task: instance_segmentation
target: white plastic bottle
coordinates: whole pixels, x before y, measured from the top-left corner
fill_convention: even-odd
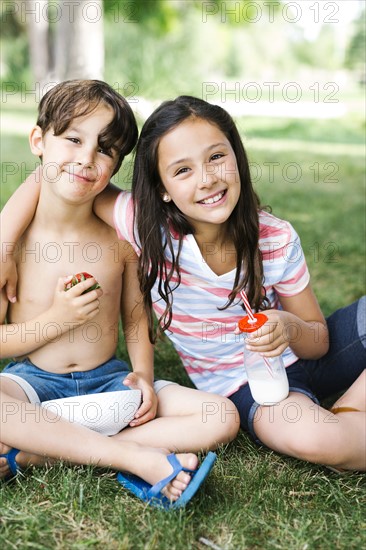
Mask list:
[[[265,357],[256,352],[248,350],[244,342],[244,364],[251,392],[254,399],[259,405],[272,405],[277,403],[286,398],[289,392],[289,386],[285,367],[281,355],[274,357]],[[268,319],[266,315],[259,313],[254,315],[255,323],[246,316],[239,321],[239,330],[244,333],[245,339],[253,332],[263,326]]]

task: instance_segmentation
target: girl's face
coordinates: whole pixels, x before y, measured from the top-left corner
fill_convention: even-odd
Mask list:
[[[159,171],[165,190],[178,208],[197,231],[203,230],[209,226],[223,224],[227,221],[238,201],[240,193],[240,179],[235,154],[227,138],[217,126],[202,119],[187,119],[160,139],[158,150],[158,161]]]

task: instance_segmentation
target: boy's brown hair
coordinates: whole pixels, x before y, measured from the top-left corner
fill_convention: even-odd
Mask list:
[[[132,110],[125,98],[124,98],[105,82],[97,80],[68,80],[58,84],[44,95],[39,104],[37,124],[42,130],[43,134],[52,128],[53,133],[57,136],[66,131],[70,124],[75,118],[89,114],[102,102],[114,111],[114,117],[99,139],[101,147],[105,149],[114,149],[119,157],[113,173],[117,173],[123,160],[133,149],[136,144],[138,133],[136,121]]]

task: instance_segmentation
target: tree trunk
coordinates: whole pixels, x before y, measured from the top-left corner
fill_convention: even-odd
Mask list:
[[[53,0],[49,5],[48,0],[27,0],[24,13],[28,31],[31,67],[34,79],[45,93],[48,89],[47,84],[70,79],[103,79],[104,65],[104,48],[103,5],[102,0],[59,0],[58,4]]]
[[[50,59],[49,38],[49,24],[47,18],[43,17],[43,12],[42,8],[44,3],[37,0],[27,0],[25,15],[29,44],[30,63],[35,83],[39,85],[41,90],[49,80],[50,76],[50,67],[51,63]]]
[[[91,2],[84,0],[68,0],[61,3],[62,10],[60,19],[57,23],[55,33],[55,77],[57,81],[69,79],[82,78],[88,79],[92,78],[103,79],[104,65],[104,47],[103,14],[102,0],[95,0]]]

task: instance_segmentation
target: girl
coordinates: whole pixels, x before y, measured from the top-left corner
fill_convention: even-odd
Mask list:
[[[121,237],[139,242],[141,286],[148,310],[154,308],[160,320],[160,326],[173,342],[191,379],[198,388],[229,396],[239,410],[242,428],[249,431],[256,440],[277,451],[314,462],[350,469],[366,469],[366,438],[359,436],[365,433],[365,377],[363,373],[366,354],[356,329],[361,330],[361,314],[365,315],[365,300],[330,318],[328,324],[331,335],[329,348],[328,329],[310,285],[308,272],[298,236],[290,225],[264,211],[252,187],[247,157],[233,120],[222,108],[192,97],[181,97],[165,103],[145,122],[137,147],[132,195],[135,207],[136,232],[132,234],[129,213],[129,197],[122,193],[116,201],[114,220]],[[283,354],[290,385],[290,395],[276,407],[261,407],[253,401],[242,364],[242,341],[232,332],[244,313],[239,292],[245,289],[255,311],[265,308],[269,322],[250,337],[249,350],[270,356]],[[335,406],[336,417],[318,405],[318,400],[351,386],[358,379],[354,386]],[[343,412],[346,405],[364,412]]]
[[[257,442],[281,453],[335,468],[366,470],[365,403],[365,298],[332,315],[326,323],[310,285],[310,278],[298,236],[290,224],[271,215],[262,208],[252,186],[247,157],[234,122],[225,110],[196,98],[183,96],[162,104],[145,123],[137,145],[132,194],[121,192],[115,201],[116,190],[109,188],[98,197],[95,204],[96,213],[110,224],[114,223],[120,237],[133,243],[140,256],[140,282],[150,321],[150,338],[154,340],[152,308],[159,318],[159,330],[165,331],[177,350],[190,377],[196,387],[229,397],[239,410],[241,425]],[[262,407],[253,400],[242,364],[243,343],[234,330],[244,311],[239,292],[244,289],[255,312],[265,308],[269,323],[250,336],[249,350],[268,356],[283,355],[290,386],[289,396],[276,406]],[[329,412],[319,405],[319,400],[349,388]]]

